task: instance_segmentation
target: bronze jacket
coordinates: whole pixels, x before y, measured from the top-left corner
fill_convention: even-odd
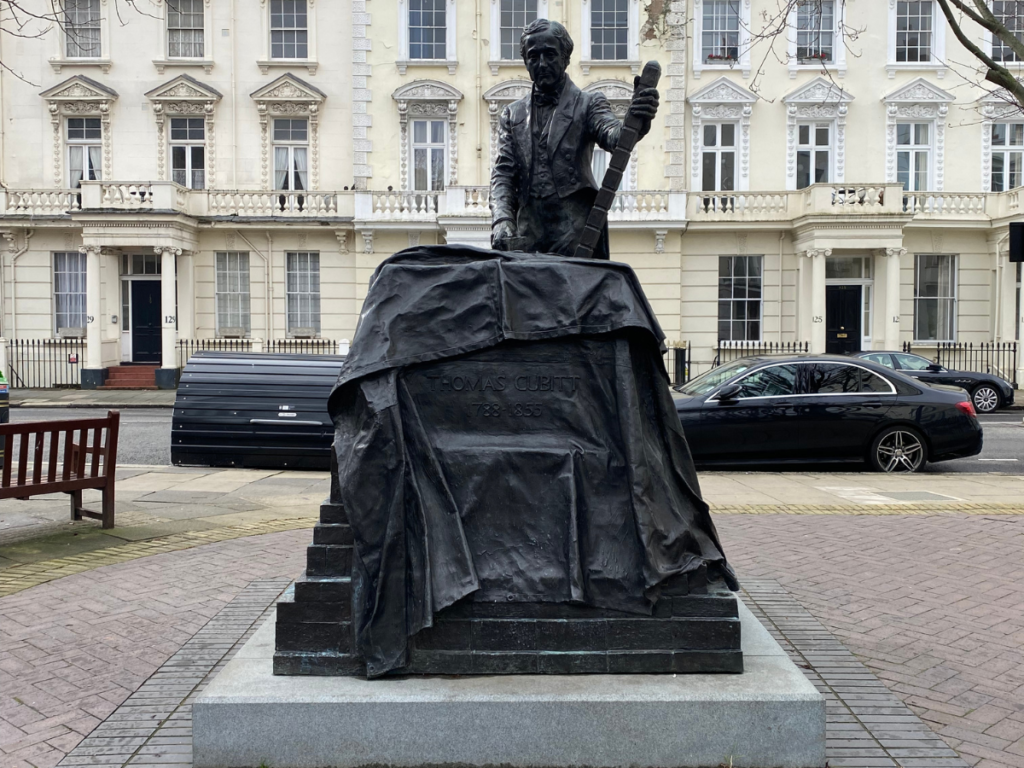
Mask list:
[[[595,92],[583,92],[567,77],[549,126],[548,147],[552,172],[559,197],[564,198],[583,188],[600,189],[591,171],[592,152],[594,143],[611,153],[617,144],[623,123],[613,114],[605,95]],[[491,172],[490,204],[493,222],[503,219],[517,220],[517,211],[526,203],[531,181],[530,177],[534,149],[530,124],[532,96],[528,95],[504,108],[500,119],[496,159]]]

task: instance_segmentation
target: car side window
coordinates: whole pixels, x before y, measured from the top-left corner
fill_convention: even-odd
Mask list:
[[[887,353],[876,353],[874,354],[864,355],[863,358],[872,362],[882,365],[891,369],[894,368],[891,356]]]
[[[905,370],[922,371],[927,370],[928,366],[932,364],[929,360],[915,355],[903,354],[896,354],[897,363],[900,370]]]
[[[738,382],[742,388],[738,396],[740,399],[749,398],[783,396],[796,394],[796,366],[790,365],[775,365],[754,372]]]
[[[866,370],[861,370],[861,392],[880,393],[893,393],[893,388],[887,380],[877,374]]]
[[[860,391],[861,381],[861,368],[837,363],[815,363],[807,367],[805,386],[808,394],[834,394],[855,393]]]

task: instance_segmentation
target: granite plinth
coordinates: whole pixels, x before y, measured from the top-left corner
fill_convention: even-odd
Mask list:
[[[264,764],[279,768],[357,768],[365,766],[557,766],[702,768],[726,764],[741,768],[821,768],[825,763],[825,701],[762,626],[741,604],[743,674],[639,675],[543,675],[387,678],[369,681],[355,677],[273,676],[274,624],[270,619],[209,684],[193,706],[193,753],[195,768],[235,768]]]

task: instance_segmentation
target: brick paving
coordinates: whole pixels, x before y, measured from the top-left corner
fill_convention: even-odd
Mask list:
[[[141,686],[200,629],[254,579],[294,578],[302,567],[310,532],[299,530],[235,540],[143,558],[80,573],[0,599],[0,765],[4,768],[51,768]]]
[[[35,586],[68,576],[92,570],[99,567],[121,563],[158,554],[183,550],[216,542],[289,530],[313,528],[315,518],[292,518],[218,528],[211,530],[191,531],[138,542],[133,542],[66,557],[0,568],[0,598]]]
[[[743,579],[774,578],[969,764],[981,768],[1024,768],[1024,517],[934,515],[929,517],[777,516],[721,516],[716,520],[731,559]]]
[[[792,635],[791,644],[817,672],[826,692],[846,699],[847,715],[830,704],[832,725],[853,733],[852,738],[830,738],[830,747],[851,753],[833,754],[832,766],[878,768],[897,764],[912,768],[955,768],[955,759],[922,729],[913,727],[913,717],[861,673],[849,672],[860,661],[970,765],[982,768],[1024,768],[1024,517],[1007,515],[731,515],[717,517],[722,537],[744,583],[770,619]],[[138,559],[71,576],[0,599],[0,766],[54,766],[135,691],[253,579],[293,578],[299,571],[309,532],[300,530],[229,541]],[[185,744],[166,742],[166,748],[155,761],[177,763]],[[813,617],[792,603],[779,607],[773,579]],[[181,738],[185,725],[171,725],[163,738]],[[158,709],[150,714],[168,721],[185,715]],[[827,642],[831,632],[856,658]],[[83,756],[84,764],[103,763],[101,754]],[[899,749],[924,750],[919,756],[898,753]]]
[[[762,580],[746,584],[743,599],[827,699],[826,758],[831,768],[968,768],[960,758],[817,622],[777,582]],[[133,695],[60,762],[59,766],[97,766],[101,768],[121,768],[127,765],[159,765],[165,768],[191,768],[191,704],[212,678],[271,613],[272,603],[286,585],[284,580],[255,582],[246,588]]]

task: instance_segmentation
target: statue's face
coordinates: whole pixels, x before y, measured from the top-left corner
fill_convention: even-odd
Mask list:
[[[565,71],[567,62],[563,61],[559,41],[549,29],[530,35],[527,39],[525,47],[525,63],[532,80],[541,90],[553,88],[560,82]]]

